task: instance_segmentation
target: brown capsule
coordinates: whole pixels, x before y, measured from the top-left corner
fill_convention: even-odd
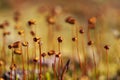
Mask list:
[[[46,53],[42,53],[41,56],[44,57],[46,56]]]
[[[26,47],[27,45],[28,47],[28,42],[22,42],[22,45]]]
[[[91,17],[88,21],[88,27],[91,29],[95,29],[96,19],[96,17]]]
[[[0,61],[0,65],[1,67],[4,63],[1,59]]]
[[[36,42],[41,39],[39,37],[35,37],[34,36],[33,41]]]
[[[62,43],[62,39],[63,38],[59,37],[57,39],[59,43]]]
[[[75,37],[73,37],[72,40],[74,42],[78,39]]]
[[[109,46],[107,45],[106,45],[103,47],[107,50],[109,50]]]
[[[19,30],[21,31],[18,31],[19,36],[20,35],[24,34],[24,30]]]
[[[83,28],[82,30],[81,28],[79,31],[80,34],[83,34],[84,32]]]
[[[13,64],[10,66],[10,70],[15,70],[17,66],[15,65],[17,64]]]
[[[14,21],[17,22],[19,21],[20,17],[20,12],[18,11],[17,10],[14,14]]]
[[[17,24],[16,24],[14,28],[17,29],[19,29],[21,26]]]
[[[3,36],[10,35],[10,32],[5,32],[4,31]]]
[[[30,34],[33,36],[35,36],[35,32],[34,31],[30,31]]]
[[[49,57],[50,56],[55,54],[55,51],[54,50],[50,50],[48,53]]]
[[[50,24],[55,24],[55,20],[54,17],[48,16],[47,18],[47,22]]]
[[[70,24],[75,24],[76,20],[70,16],[68,17],[67,17],[65,21]]]
[[[9,50],[10,49],[13,48],[13,47],[12,43],[11,45],[8,45]]]
[[[93,41],[89,41],[88,44],[89,46],[93,44]]]
[[[59,53],[55,55],[57,58],[61,57],[61,53]]]
[[[3,29],[4,27],[4,25],[2,24],[0,24],[0,29]]]
[[[22,53],[22,51],[17,49],[15,51],[14,49],[14,54],[21,55]]]
[[[88,21],[88,28],[93,29],[95,29],[96,19],[96,17],[91,17]]]
[[[14,14],[14,16],[20,16],[21,15],[20,11],[16,11]]]
[[[5,26],[9,26],[9,23],[6,19],[3,24]]]
[[[36,57],[33,59],[33,62],[36,62],[34,63],[38,62],[39,58],[37,57]]]
[[[28,23],[29,26],[35,25],[35,23],[36,21],[32,19],[33,20],[29,20]]]
[[[90,17],[92,18],[88,19],[88,23],[91,24],[95,24],[96,22],[96,17]]]
[[[19,48],[21,43],[20,41],[16,41],[18,42],[14,42],[12,45],[13,48]]]

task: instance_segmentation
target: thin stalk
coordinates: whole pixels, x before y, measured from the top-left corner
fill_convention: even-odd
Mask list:
[[[64,78],[63,77],[59,75],[61,75],[61,70],[63,67],[62,57],[60,55],[58,63],[58,75],[60,76],[58,76],[60,80]]]
[[[32,54],[35,53],[33,56],[34,56],[33,59],[36,58],[36,42],[34,42],[34,49]],[[33,80],[35,78],[35,74],[36,66],[36,61],[33,65],[33,70],[34,74],[33,75]]]
[[[58,65],[58,78],[59,80],[60,70],[60,58],[59,56]]]
[[[14,50],[12,48],[12,57],[11,61],[12,59],[11,64],[14,64]]]
[[[65,73],[68,69],[70,61],[70,59],[69,59],[63,68],[62,72],[61,73],[61,80],[64,80],[64,77]]]
[[[63,56],[59,56],[58,65],[58,75],[60,75],[61,71],[62,66],[63,67],[62,57]],[[58,50],[60,55],[61,55],[61,42],[58,42]]]
[[[61,45],[58,41],[58,52],[60,52],[60,47]]]
[[[34,57],[36,57],[36,41],[34,44],[34,54],[35,52]]]
[[[58,65],[58,74],[60,74],[60,71],[59,73],[60,69],[60,58],[59,56]],[[58,42],[58,51],[61,55],[60,50],[60,42]]]
[[[6,39],[4,35],[3,36],[3,42],[2,51],[4,62],[5,60],[4,67],[4,71],[6,71],[6,49],[5,51]],[[3,29],[3,34],[5,31],[5,29]]]
[[[41,45],[39,40],[39,57],[40,61],[39,70],[39,80],[43,79],[42,78],[41,76],[42,74],[42,63],[41,50]]]
[[[27,50],[27,66],[28,76],[28,80],[29,80],[29,57],[28,48],[28,44],[26,48]]]
[[[99,29],[99,32],[97,36],[97,41],[96,39],[97,43],[97,47],[100,59],[100,64],[102,61],[102,55],[101,44],[102,44],[101,41],[102,41],[101,38],[101,31]]]
[[[35,71],[37,66],[35,61],[34,63],[33,68],[33,74],[34,72],[33,76],[33,80],[36,80],[36,76]]]
[[[63,73],[64,74],[63,72],[61,76],[60,75],[61,79],[61,80],[65,80],[64,79]],[[62,64],[62,58],[61,60],[61,65]],[[62,70],[63,69],[63,65],[60,66],[62,66]]]
[[[10,80],[12,80],[12,71],[11,69],[10,76]]]
[[[79,49],[79,43],[78,39],[79,41],[78,36],[78,28],[76,24],[75,28],[76,26],[76,38],[77,38],[76,42],[76,46],[78,57],[80,65],[81,70],[82,69],[82,65],[80,56]]]
[[[54,80],[56,80],[57,76],[56,67],[56,56],[55,56],[53,68],[54,68]]]
[[[21,56],[22,58],[22,62],[23,74],[23,80],[26,80],[26,75],[24,65],[24,57],[23,52]],[[22,50],[22,45],[21,47],[21,52]]]
[[[17,73],[16,69],[15,71],[14,69],[15,76],[15,80],[18,80]]]
[[[14,63],[14,50],[12,48],[12,53],[11,64],[12,66]],[[12,80],[12,70],[11,68],[10,75],[10,80]]]
[[[108,59],[109,61],[108,56],[108,50],[106,50],[106,58],[107,70],[107,80],[109,80],[109,66]]]
[[[93,59],[95,68],[95,72],[96,80],[98,80],[97,75],[96,63],[94,50],[93,46],[90,47],[92,47],[93,55]]]
[[[83,72],[86,76],[87,71],[86,73],[87,70],[86,69],[87,60],[86,62],[86,56],[84,44],[84,39],[82,34],[82,47],[84,59],[85,64],[84,65],[84,72]]]
[[[76,79],[76,73],[75,75],[76,71],[75,67],[74,58],[75,57],[74,54],[76,49],[75,46],[74,41],[72,44],[72,53],[71,57],[73,64],[73,71],[72,75],[73,79]],[[74,38],[74,27],[72,27],[72,32],[71,34]]]
[[[0,77],[2,74],[2,66],[0,66]]]
[[[21,55],[22,59],[22,63],[23,75],[23,80],[27,80],[26,79],[25,67],[24,56],[23,52],[22,45],[20,46],[22,54]],[[20,35],[22,39],[21,42],[24,42],[25,40],[25,35],[23,34],[21,35]],[[25,57],[26,57],[26,56],[25,55]]]
[[[43,67],[43,74],[45,78],[45,67]],[[43,56],[43,65],[45,62],[45,58]]]

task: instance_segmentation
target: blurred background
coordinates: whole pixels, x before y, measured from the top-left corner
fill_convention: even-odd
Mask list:
[[[101,18],[103,18],[102,22],[107,22],[109,25],[109,27],[114,27],[118,29],[119,29],[120,23],[119,25],[120,19],[120,5],[119,0],[73,0],[75,1],[71,0],[63,0],[65,1],[61,0],[0,0],[0,6],[1,14],[3,9],[3,11],[6,10],[27,10],[34,7],[41,7],[42,5],[42,8],[46,8],[51,7],[58,6],[63,9],[66,13],[70,13],[76,16],[77,18],[82,20],[83,21],[87,20],[89,17],[93,16],[97,16]]]

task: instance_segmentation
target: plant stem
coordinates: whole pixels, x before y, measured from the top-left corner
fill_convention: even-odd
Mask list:
[[[92,47],[93,55],[93,59],[95,68],[95,72],[96,80],[98,80],[97,74],[96,63],[94,50],[93,46],[90,47]]]
[[[26,75],[24,65],[24,58],[23,51],[21,57],[22,55],[22,61],[23,73],[23,80],[26,80]],[[22,50],[22,45],[21,47],[21,52]]]
[[[77,25],[75,25],[76,31],[75,29],[76,33],[76,38],[77,38],[76,42],[76,46],[78,57],[80,65],[81,71],[82,69],[82,65],[80,56],[79,49],[79,43],[78,39],[79,41],[78,36],[78,29]]]
[[[76,73],[75,75],[76,72],[74,60],[76,60],[74,58],[75,56],[74,55],[76,48],[75,44],[74,43],[73,41],[72,46],[72,53],[71,57],[73,64],[73,71],[72,75],[73,79],[76,79]],[[72,37],[75,37],[74,33],[74,29],[75,27],[73,25],[71,32]]]
[[[86,56],[84,44],[84,39],[82,34],[82,47],[84,59],[84,64],[85,62],[84,67],[84,73],[86,76],[87,71],[86,73],[87,70],[86,69],[87,60],[86,62]]]
[[[107,70],[107,80],[109,80],[109,69],[108,58],[108,50],[106,50],[106,58]]]
[[[28,80],[29,80],[29,57],[28,48],[28,44],[26,48],[27,50],[27,66],[28,76]]]
[[[3,36],[3,43],[2,50],[3,58],[5,63],[4,64],[4,71],[6,71],[6,49],[5,51],[6,39],[4,35]],[[5,30],[3,27],[3,32],[4,34]]]
[[[12,47],[12,53],[11,64],[12,66],[14,63],[14,49]],[[11,68],[10,75],[10,80],[12,80],[12,70]]]
[[[39,40],[39,57],[40,61],[39,72],[39,80],[43,79],[42,78],[41,76],[42,74],[42,64],[41,51],[41,44]]]
[[[56,67],[56,56],[55,56],[53,68],[54,70],[54,80],[56,80],[57,76]]]
[[[33,56],[33,59],[36,58],[36,42],[34,42],[34,49],[32,54],[35,53]],[[35,74],[36,66],[36,62],[34,62],[33,66],[33,70],[34,74],[33,75],[33,80],[35,78]]]
[[[12,80],[12,71],[11,69],[10,76],[10,80]]]

